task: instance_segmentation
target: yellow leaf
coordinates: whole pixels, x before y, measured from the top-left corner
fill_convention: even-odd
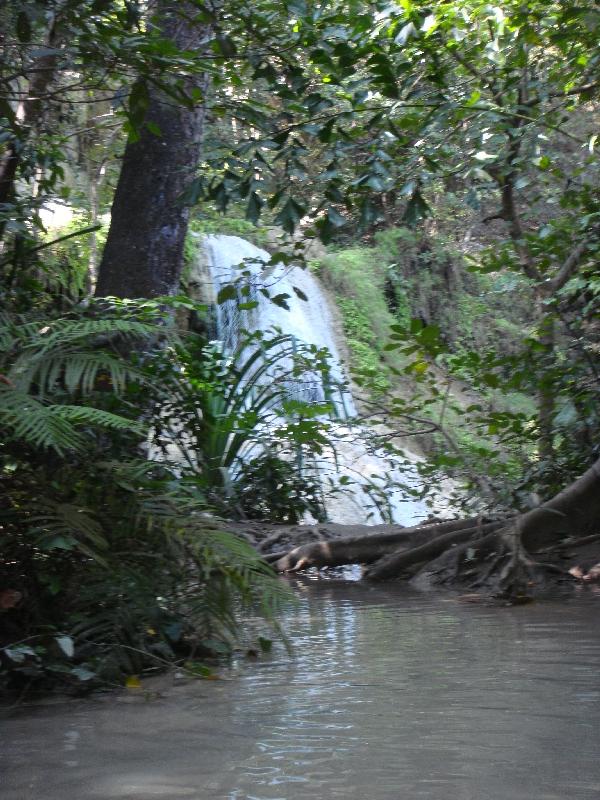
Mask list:
[[[141,683],[137,675],[132,675],[127,677],[125,684],[126,688],[131,689],[137,689],[141,688]]]
[[[149,626],[146,630],[146,633],[150,635],[156,635],[156,631],[154,628],[150,627]]]

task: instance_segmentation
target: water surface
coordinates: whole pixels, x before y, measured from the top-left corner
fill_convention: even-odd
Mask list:
[[[600,796],[600,598],[589,593],[574,601],[501,609],[465,604],[448,597],[433,597],[395,588],[320,581],[296,584],[300,603],[288,612],[285,624],[295,649],[292,657],[277,647],[270,658],[234,669],[221,681],[177,684],[157,697],[123,696],[21,708],[2,720],[0,795],[5,800],[113,800],[187,797],[197,800],[321,800],[344,797],[353,800],[597,800]]]

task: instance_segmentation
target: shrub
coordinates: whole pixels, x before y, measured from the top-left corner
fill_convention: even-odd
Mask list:
[[[157,330],[174,348],[176,340],[164,324],[156,302],[136,306],[125,302],[112,308],[92,306],[77,316],[50,318],[4,316],[0,328],[0,432],[0,508],[2,519],[2,559],[0,563],[0,647],[1,689],[33,684],[45,687],[58,684],[76,690],[101,682],[119,682],[140,671],[233,643],[237,623],[234,611],[239,602],[258,604],[265,614],[272,614],[282,593],[269,568],[246,542],[220,530],[218,522],[206,514],[209,504],[198,486],[180,480],[174,465],[145,460],[141,449],[153,424],[149,401],[156,372],[148,367],[164,350],[157,347]]]

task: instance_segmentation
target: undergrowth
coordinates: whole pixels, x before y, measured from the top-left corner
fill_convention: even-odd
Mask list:
[[[255,608],[271,621],[286,594],[272,572],[247,542],[221,529],[215,511],[214,490],[204,481],[182,480],[181,464],[146,459],[144,452],[156,431],[157,420],[166,425],[168,403],[171,417],[184,414],[184,400],[174,390],[184,370],[186,348],[167,323],[160,303],[101,302],[64,316],[31,312],[27,316],[5,312],[0,323],[0,504],[2,552],[0,563],[0,689],[15,691],[56,687],[78,692],[96,685],[119,684],[165,664],[228,652],[235,646],[240,605]],[[216,397],[229,379],[222,363],[216,385],[207,374],[195,391]],[[157,359],[165,379],[157,395]],[[247,425],[237,436],[248,439],[256,429]],[[215,465],[221,486],[230,486],[235,475],[227,483]],[[236,420],[230,413],[227,424],[235,428]]]

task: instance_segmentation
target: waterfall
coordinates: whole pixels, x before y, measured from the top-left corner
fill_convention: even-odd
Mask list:
[[[301,382],[289,381],[289,394],[308,403],[333,402],[340,419],[356,416],[356,409],[345,377],[333,332],[333,319],[327,300],[317,280],[308,270],[282,264],[269,265],[271,255],[239,237],[210,235],[203,240],[216,295],[225,286],[237,286],[236,298],[220,303],[216,308],[218,337],[227,351],[234,351],[240,342],[242,331],[278,329],[298,342],[326,349],[330,355],[329,385],[324,385],[320,375],[304,375]],[[265,293],[280,300],[287,308],[272,301]],[[245,304],[253,304],[254,308],[244,309]],[[293,368],[290,359],[289,372]],[[247,293],[242,295],[244,285]]]
[[[331,522],[380,524],[385,519],[365,486],[380,487],[395,523],[411,525],[427,517],[431,509],[418,499],[409,499],[403,491],[390,484],[403,484],[409,488],[417,485],[416,456],[409,456],[401,469],[382,452],[373,451],[368,444],[368,430],[349,423],[356,409],[345,375],[334,331],[333,315],[327,298],[318,281],[307,269],[281,263],[271,265],[269,253],[238,237],[210,234],[204,238],[203,244],[215,296],[226,287],[236,287],[225,291],[233,296],[216,306],[217,336],[226,350],[233,352],[245,333],[277,328],[301,343],[327,349],[330,355],[330,383],[324,386],[321,375],[315,374],[301,383],[289,381],[290,394],[306,402],[331,402],[335,408],[337,420],[330,422],[330,433],[335,440],[335,452],[325,453],[318,465],[323,489],[348,482],[343,491],[334,492],[325,503]]]

